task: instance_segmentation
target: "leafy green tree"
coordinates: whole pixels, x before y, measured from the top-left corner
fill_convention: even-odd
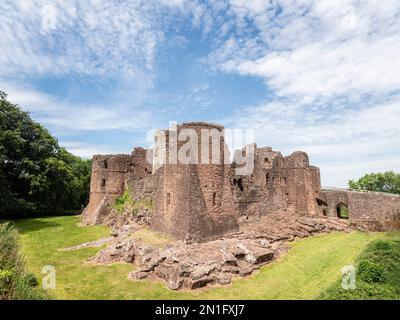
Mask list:
[[[57,214],[67,210],[78,209],[87,202],[88,196],[91,164],[89,160],[85,160],[73,155],[58,145],[58,141],[40,124],[32,120],[27,112],[22,111],[20,107],[9,102],[5,93],[0,90],[0,215],[11,217],[42,214]]]
[[[400,174],[396,173],[392,171],[387,171],[389,172],[367,174],[362,177],[358,180],[354,181],[350,180],[348,184],[351,189],[364,190],[384,192],[400,194]]]

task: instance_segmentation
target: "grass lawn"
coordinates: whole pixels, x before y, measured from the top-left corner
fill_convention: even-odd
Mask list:
[[[313,299],[319,297],[322,292],[334,284],[341,275],[340,271],[343,266],[353,263],[362,250],[373,240],[382,239],[400,239],[400,233],[334,233],[310,237],[291,243],[291,250],[285,255],[249,277],[235,279],[230,286],[213,287],[192,292],[172,291],[166,288],[163,282],[153,282],[148,280],[132,281],[127,279],[127,274],[135,268],[131,264],[114,264],[106,266],[97,266],[86,264],[85,260],[95,254],[100,248],[87,248],[74,251],[58,251],[57,249],[68,247],[109,236],[109,230],[104,226],[78,227],[79,217],[73,216],[65,216],[19,220],[15,222],[20,232],[22,248],[27,260],[28,268],[41,279],[41,270],[43,266],[50,265],[56,267],[57,277],[56,289],[49,293],[56,299]],[[139,237],[145,238],[145,233]]]

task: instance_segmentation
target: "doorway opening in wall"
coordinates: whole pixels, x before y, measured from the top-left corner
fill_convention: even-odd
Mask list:
[[[336,209],[337,217],[343,219],[348,219],[349,217],[349,211],[347,205],[343,203],[339,203],[336,207]]]
[[[318,198],[316,198],[316,200],[317,204],[322,211],[323,216],[328,216],[328,207],[326,202]]]

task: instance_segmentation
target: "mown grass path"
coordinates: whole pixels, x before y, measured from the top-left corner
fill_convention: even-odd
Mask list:
[[[104,266],[96,266],[85,263],[86,259],[94,255],[100,248],[87,248],[74,251],[58,251],[57,249],[69,247],[108,236],[110,231],[104,226],[78,227],[79,218],[75,216],[65,216],[19,220],[15,222],[20,232],[22,245],[29,269],[41,279],[42,266],[51,265],[56,268],[57,276],[56,289],[50,292],[55,299],[311,299],[315,298],[338,279],[342,267],[353,262],[366,245],[372,240],[393,238],[400,239],[400,233],[335,233],[320,235],[299,240],[292,243],[290,251],[278,260],[262,268],[257,273],[245,278],[237,278],[228,286],[210,288],[192,292],[176,292],[167,289],[163,283],[145,280],[133,281],[127,279],[127,274],[135,268],[128,264],[115,264]]]

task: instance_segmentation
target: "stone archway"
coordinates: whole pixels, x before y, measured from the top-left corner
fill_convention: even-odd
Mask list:
[[[338,218],[345,219],[349,219],[349,214],[348,205],[342,202],[341,202],[336,205],[336,214]]]

